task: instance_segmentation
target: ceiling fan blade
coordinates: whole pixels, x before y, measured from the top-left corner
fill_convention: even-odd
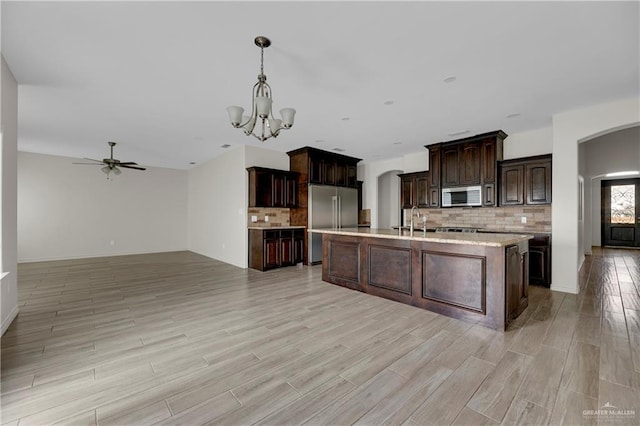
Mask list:
[[[88,160],[100,163],[104,163],[103,162],[102,160],[91,159],[93,158],[85,158],[87,157],[83,158],[84,160]]]
[[[133,166],[128,165],[124,165],[121,163],[117,166],[120,167],[131,169],[140,170],[146,170],[146,168]]]
[[[133,162],[120,162],[117,164],[121,166],[124,165],[138,165],[137,163]]]
[[[99,166],[103,164],[101,163],[86,163],[74,162],[71,164],[82,165],[90,165]]]

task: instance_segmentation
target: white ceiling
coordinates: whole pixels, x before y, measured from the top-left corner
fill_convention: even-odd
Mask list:
[[[639,2],[448,2],[188,2],[2,2],[2,53],[19,83],[19,150],[66,156],[104,158],[108,152],[107,140],[117,141],[116,158],[150,166],[190,168],[189,162],[202,163],[223,152],[221,145],[247,144],[285,151],[308,145],[328,150],[343,148],[346,154],[372,161],[423,151],[423,145],[499,129],[512,133],[550,126],[553,113],[639,95]],[[274,91],[274,110],[289,106],[298,109],[294,128],[263,144],[229,125],[225,107],[234,103],[249,108],[251,90],[259,71],[259,50],[252,41],[257,34],[269,37],[273,44],[265,52],[265,73]],[[452,137],[448,134],[467,130],[466,134]],[[454,75],[454,83],[443,82]]]

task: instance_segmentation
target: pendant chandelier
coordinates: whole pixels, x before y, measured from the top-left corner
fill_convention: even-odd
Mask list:
[[[231,123],[234,128],[242,128],[247,136],[252,135],[261,141],[264,141],[272,137],[277,137],[281,129],[289,129],[293,126],[294,118],[296,111],[292,108],[284,108],[280,110],[281,119],[274,118],[272,110],[272,89],[266,82],[266,77],[263,64],[264,60],[264,49],[270,46],[271,43],[269,39],[263,36],[257,36],[254,41],[261,51],[260,62],[260,73],[258,76],[258,81],[253,87],[251,116],[243,115],[244,108],[237,106],[230,106],[226,108]],[[258,124],[257,134],[256,131],[256,124]]]

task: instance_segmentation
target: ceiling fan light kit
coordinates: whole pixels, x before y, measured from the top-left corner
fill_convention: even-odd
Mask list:
[[[138,166],[138,164],[134,162],[122,162],[118,160],[113,158],[113,149],[116,144],[117,143],[109,141],[108,144],[110,147],[110,158],[106,158],[102,160],[97,160],[89,158],[85,158],[85,160],[93,161],[93,163],[74,163],[72,164],[93,165],[103,165],[101,171],[107,175],[107,179],[110,180],[111,174],[120,176],[121,172],[120,168],[125,168],[144,171],[146,168]]]
[[[282,129],[288,130],[293,126],[296,110],[292,108],[284,108],[280,110],[281,119],[278,119],[273,116],[272,105],[272,89],[266,82],[267,79],[264,73],[264,48],[271,46],[271,42],[267,37],[261,36],[257,36],[254,41],[261,51],[260,62],[260,73],[258,76],[258,81],[253,87],[252,91],[253,95],[251,112],[250,116],[244,115],[244,108],[237,106],[230,106],[226,108],[231,124],[234,128],[242,128],[247,136],[252,135],[262,142],[272,137],[277,137]],[[260,122],[259,135],[254,132],[256,125]]]

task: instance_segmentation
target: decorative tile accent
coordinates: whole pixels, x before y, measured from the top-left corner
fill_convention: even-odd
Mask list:
[[[427,228],[446,227],[475,227],[493,231],[536,232],[551,232],[551,205],[542,205],[538,206],[514,206],[489,208],[491,207],[463,207],[428,209],[420,209],[421,214],[427,213]],[[521,222],[522,216],[527,218],[526,225]],[[409,218],[410,210],[405,210],[405,217]]]
[[[247,209],[247,227],[277,227],[290,226],[290,208],[260,208],[252,207]],[[258,221],[254,222],[250,221],[252,216],[257,216]],[[269,222],[265,221],[265,216],[268,216]]]

